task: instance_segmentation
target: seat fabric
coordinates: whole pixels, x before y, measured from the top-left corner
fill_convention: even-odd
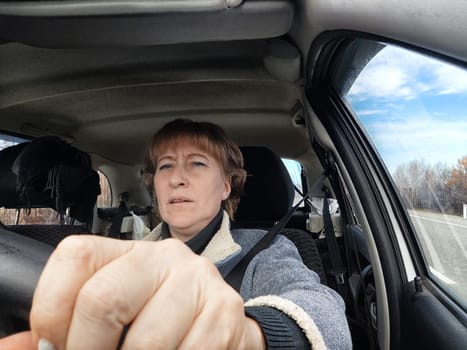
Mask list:
[[[245,229],[252,228],[269,230],[284,216],[292,206],[294,197],[294,187],[287,169],[280,158],[270,149],[263,147],[241,147],[247,173],[247,178],[242,196],[231,227]],[[281,233],[294,243],[305,265],[319,275],[322,283],[326,283],[323,265],[315,241],[308,232],[294,228],[283,228]]]

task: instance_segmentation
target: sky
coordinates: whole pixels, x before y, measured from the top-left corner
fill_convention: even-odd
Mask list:
[[[422,160],[429,164],[441,162],[454,167],[458,160],[467,154],[467,71],[455,66],[398,48],[388,46],[378,53],[358,77],[347,96],[354,110],[367,130],[391,173],[401,164],[416,160]]]
[[[292,180],[293,184],[297,186],[301,191],[302,189],[302,184],[301,173],[302,169],[300,163],[294,160],[288,159],[283,158],[282,160],[288,171]]]

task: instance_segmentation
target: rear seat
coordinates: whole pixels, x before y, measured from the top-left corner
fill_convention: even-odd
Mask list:
[[[10,209],[18,209],[28,212],[32,208],[51,208],[56,210],[62,224],[58,225],[6,225],[5,227],[10,230],[55,246],[66,236],[76,233],[90,232],[89,228],[92,223],[94,206],[100,191],[98,174],[91,167],[91,161],[89,155],[73,147],[57,137],[43,137],[35,140],[10,147],[0,151],[0,175],[2,179],[0,187],[0,206]],[[64,223],[67,222],[78,222],[77,226]]]

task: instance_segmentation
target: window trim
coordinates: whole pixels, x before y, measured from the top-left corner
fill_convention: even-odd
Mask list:
[[[458,292],[452,292],[446,284],[432,271],[433,267],[429,262],[427,256],[429,252],[424,249],[423,238],[420,232],[416,227],[415,222],[411,219],[406,206],[402,204],[404,201],[401,193],[388,169],[386,174],[390,183],[392,183],[391,188],[395,193],[395,195],[398,199],[397,203],[401,203],[403,215],[407,220],[407,225],[410,226],[410,231],[405,230],[406,235],[404,236],[405,240],[411,239],[412,247],[411,253],[415,247],[418,251],[417,257],[419,264],[419,271],[423,271],[421,274],[425,280],[430,282],[430,288],[439,298],[441,290],[448,304],[454,309],[462,309],[467,311],[467,299],[459,296]],[[361,121],[361,116],[354,112],[350,102],[346,99],[342,99],[343,103],[347,105],[350,114],[354,115],[355,122],[359,127],[363,135],[367,135],[368,141],[371,147],[375,149],[374,156],[376,160],[377,158],[384,169],[387,162],[378,154],[379,148],[371,140],[371,135]],[[461,67],[454,65],[450,62],[446,60],[441,60],[437,57],[427,55],[426,51],[420,52],[411,48],[403,47],[401,44],[396,46],[387,42],[383,42],[385,46],[396,48],[414,54],[426,57],[427,61],[432,60],[451,66],[462,69],[467,72],[467,68]],[[463,313],[456,313],[462,318],[464,318]],[[369,40],[368,38],[356,38],[358,39]],[[358,75],[365,69],[365,65]],[[410,232],[410,238],[407,237]]]

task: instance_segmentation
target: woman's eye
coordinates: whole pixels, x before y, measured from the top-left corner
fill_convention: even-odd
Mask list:
[[[193,166],[197,167],[201,167],[206,165],[205,163],[197,161],[196,161],[192,163],[193,165]]]
[[[158,169],[159,170],[163,170],[171,168],[171,164],[163,164],[159,166]]]

